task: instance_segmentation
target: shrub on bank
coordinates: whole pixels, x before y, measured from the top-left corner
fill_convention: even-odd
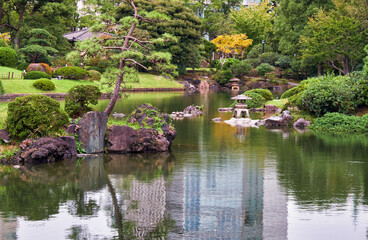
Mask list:
[[[275,70],[275,68],[271,65],[267,63],[264,63],[260,64],[260,65],[256,67],[256,69],[259,75],[264,76],[266,75],[264,74],[271,72]]]
[[[249,90],[245,92],[245,95],[249,93],[256,93],[260,95],[264,98],[265,98],[266,101],[274,99],[273,98],[273,96],[270,90],[266,89],[251,89],[253,90]]]
[[[89,79],[92,81],[99,81],[101,78],[101,73],[95,70],[90,70],[88,71],[91,75],[91,77]]]
[[[29,95],[27,96],[15,98],[15,101],[9,103],[6,121],[6,129],[9,133],[12,139],[23,140],[30,137],[33,138],[45,136],[48,136],[55,133],[61,133],[62,127],[68,123],[68,115],[60,108],[60,104],[55,100],[43,95]]]
[[[289,98],[299,93],[304,91],[305,90],[308,83],[308,80],[303,80],[305,81],[299,82],[301,83],[297,86],[293,88],[291,88],[286,91],[281,95],[281,99],[284,99]]]
[[[66,66],[68,67],[63,67],[56,70],[54,74],[57,76],[59,75],[63,76],[63,78],[67,79],[76,80],[85,79],[91,77],[91,74],[86,70],[82,68],[73,66]]]
[[[234,65],[240,63],[240,60],[232,58],[227,58],[225,62],[222,67],[223,70],[227,70],[231,68]]]
[[[308,128],[315,130],[321,131],[338,132],[368,132],[368,114],[361,117],[353,116],[349,116],[344,114],[338,113],[326,113],[323,117],[317,118],[313,124]]]
[[[43,79],[40,79],[34,82],[33,85],[36,88],[43,91],[48,91],[55,90],[55,84],[50,80],[45,78],[41,78]]]
[[[49,65],[44,63],[31,63],[33,64],[29,64],[29,65],[26,69],[27,72],[35,71],[39,71],[44,72],[51,76],[52,76],[52,71]]]
[[[9,47],[0,47],[0,66],[13,67],[15,67],[17,63],[18,59],[18,56],[15,50]]]
[[[249,100],[246,100],[247,108],[258,108],[262,107],[265,102],[266,101],[264,97],[263,97],[259,94],[254,92],[250,92],[248,93],[246,92],[242,94],[245,95],[253,99]]]
[[[233,64],[230,68],[231,71],[234,76],[239,78],[247,74],[249,74],[252,68],[252,66],[248,63],[245,61],[241,61],[241,62]]]
[[[233,76],[230,70],[219,70],[214,76],[214,80],[219,83],[221,84],[225,84],[228,83],[231,78],[233,78]]]
[[[44,72],[40,71],[30,71],[32,72],[27,72],[24,77],[24,79],[29,79],[31,80],[44,78],[51,79],[51,76],[48,74]]]
[[[92,110],[88,105],[91,104],[95,105],[98,103],[98,99],[100,98],[102,94],[100,90],[97,86],[89,85],[79,85],[70,89],[67,94],[65,100],[65,110],[68,114],[69,116],[73,118],[77,118]]]

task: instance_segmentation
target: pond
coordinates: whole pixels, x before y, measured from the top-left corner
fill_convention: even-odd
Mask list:
[[[73,162],[65,161],[54,164],[25,167],[10,174],[0,174],[0,239],[226,239],[368,239],[368,137],[359,135],[336,136],[297,132],[292,129],[238,128],[210,121],[214,117],[230,118],[232,113],[218,113],[217,108],[231,105],[230,93],[212,93],[187,95],[183,93],[141,93],[132,95],[127,99],[119,102],[115,109],[116,112],[128,113],[140,104],[150,102],[164,112],[180,111],[190,104],[205,105],[205,114],[200,117],[174,121],[178,132],[170,153],[114,155],[89,157]],[[101,101],[96,108],[103,110],[108,101]],[[262,116],[253,114],[253,118]]]

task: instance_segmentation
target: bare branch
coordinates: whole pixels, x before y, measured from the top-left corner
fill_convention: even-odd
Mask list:
[[[139,63],[132,59],[127,59],[124,61],[129,61],[143,68],[147,71],[149,71],[149,69],[143,65]]]

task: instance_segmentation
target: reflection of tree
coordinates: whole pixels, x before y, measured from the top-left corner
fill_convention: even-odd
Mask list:
[[[311,203],[325,207],[329,207],[327,203],[344,203],[351,192],[358,195],[362,188],[366,190],[367,169],[362,168],[362,163],[358,163],[353,161],[365,159],[367,148],[359,144],[352,143],[348,144],[344,139],[337,136],[319,135],[308,134],[300,135],[292,135],[287,141],[283,141],[279,135],[274,134],[270,134],[270,141],[277,142],[276,155],[277,153],[277,165],[280,180],[285,187],[292,191],[298,201],[305,203]],[[367,193],[363,191],[364,197],[367,200]]]

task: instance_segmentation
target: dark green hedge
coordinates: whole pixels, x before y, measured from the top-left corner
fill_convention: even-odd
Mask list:
[[[61,75],[62,77],[66,79],[77,80],[86,79],[92,77],[90,73],[86,70],[82,68],[73,66],[66,66],[68,67],[63,67],[56,70],[55,69],[54,75],[57,76]]]
[[[24,77],[24,79],[30,79],[30,80],[46,78],[47,79],[51,79],[51,76],[48,74],[44,72],[38,71],[30,71],[32,72],[27,72]]]

